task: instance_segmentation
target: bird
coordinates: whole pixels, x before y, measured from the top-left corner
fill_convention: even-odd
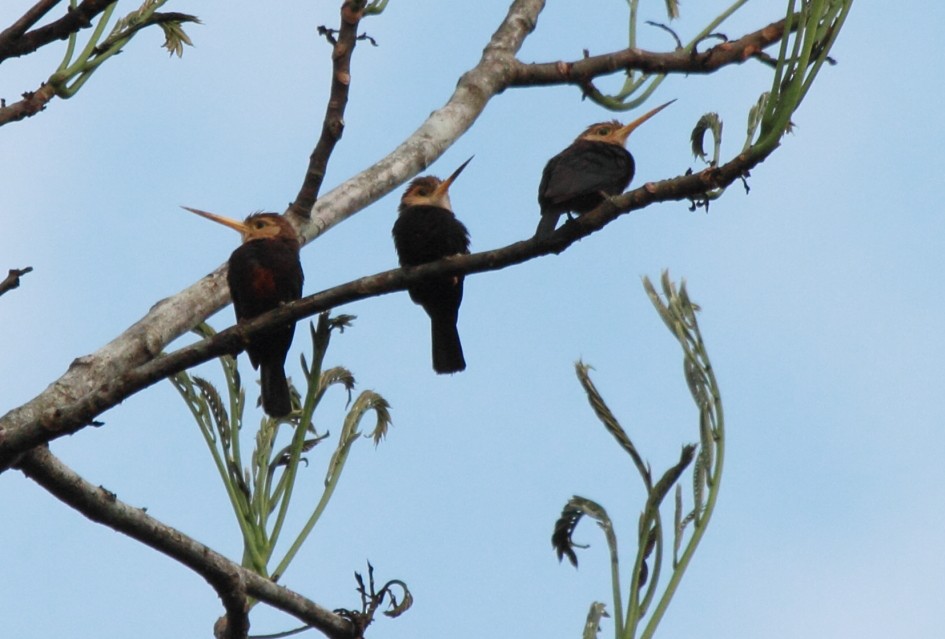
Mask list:
[[[400,201],[397,219],[391,231],[401,267],[410,267],[434,261],[452,255],[469,253],[470,236],[466,227],[453,213],[448,192],[450,186],[473,158],[469,158],[444,181],[432,176],[422,176],[411,181]],[[457,326],[458,314],[463,295],[464,276],[460,274],[428,279],[409,287],[408,292],[412,301],[421,306],[431,319],[432,364],[437,374],[449,374],[459,372],[467,368]]]
[[[190,207],[181,207],[191,212],[239,231],[242,235],[242,243],[231,255],[228,261],[227,282],[238,322],[249,320],[301,297],[304,277],[299,257],[300,243],[296,230],[285,217],[274,213],[253,213],[242,222]],[[263,409],[270,417],[284,417],[291,412],[292,406],[284,366],[287,353],[294,337],[295,321],[268,329],[253,336],[246,348],[252,367],[260,370],[261,400]]]
[[[583,214],[593,209],[603,201],[604,197],[620,194],[626,189],[633,177],[635,166],[633,157],[625,147],[628,136],[639,126],[676,100],[673,100],[653,109],[625,126],[615,120],[593,124],[578,136],[572,144],[549,160],[544,168],[538,191],[538,200],[541,211],[541,219],[534,235],[539,238],[545,238],[554,231],[561,214],[573,212]]]

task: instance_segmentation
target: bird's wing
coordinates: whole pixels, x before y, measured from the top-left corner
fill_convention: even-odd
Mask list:
[[[609,144],[598,143],[593,146],[570,147],[550,160],[545,168],[539,188],[540,200],[543,208],[558,205],[568,200],[585,195],[595,194],[601,191],[610,192],[614,190],[614,186],[626,179],[628,163],[632,174],[632,159],[625,149]],[[618,190],[625,188],[626,184],[618,184]]]
[[[440,259],[446,256],[469,252],[469,235],[465,226],[448,210],[430,206],[413,206],[401,213],[394,225],[392,233],[399,258],[402,265],[413,266]]]

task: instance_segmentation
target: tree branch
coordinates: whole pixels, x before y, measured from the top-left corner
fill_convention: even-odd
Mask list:
[[[531,30],[544,4],[543,0],[515,0],[476,67],[462,77],[456,90],[445,106],[434,112],[416,132],[384,159],[321,197],[313,206],[311,217],[301,230],[308,240],[321,234],[383,196],[432,163],[469,127],[482,111],[490,98],[504,88],[507,65]],[[68,408],[102,385],[102,380],[118,379],[135,367],[157,356],[166,345],[229,302],[223,265],[217,270],[176,295],[156,303],[145,316],[95,353],[75,359],[67,371],[35,398],[0,417],[0,449],[8,453],[18,448],[12,441],[26,441],[23,437],[32,427],[27,425],[48,416],[46,420],[54,422],[57,411]],[[0,472],[7,468],[13,457],[0,453]],[[38,443],[56,435],[34,439]]]
[[[8,28],[0,32],[0,60],[3,60],[2,52],[8,47],[10,43],[18,39],[30,28],[51,10],[51,9],[62,0],[40,0]]]
[[[109,527],[141,542],[185,565],[203,577],[220,596],[227,608],[227,620],[231,623],[242,623],[232,618],[239,615],[236,597],[245,598],[239,589],[245,589],[245,594],[264,602],[297,618],[334,639],[353,639],[354,626],[347,620],[300,595],[240,566],[181,532],[160,522],[144,512],[121,501],[106,489],[92,485],[65,465],[45,447],[36,447],[23,456],[17,466],[26,476],[35,481],[59,499],[91,520]]]
[[[49,101],[55,96],[55,90],[52,85],[44,82],[38,90],[22,93],[22,99],[9,105],[0,100],[0,126],[32,116],[44,110]]]
[[[621,215],[657,202],[698,198],[710,190],[727,186],[744,175],[772,152],[771,148],[765,151],[742,153],[724,166],[644,185],[622,195],[606,200],[595,209],[567,224],[544,240],[534,238],[489,251],[452,257],[416,267],[395,269],[357,279],[285,305],[247,322],[228,328],[211,338],[154,359],[101,384],[85,396],[66,406],[51,408],[33,421],[0,432],[0,470],[8,467],[18,454],[57,437],[73,433],[91,423],[94,418],[133,394],[171,375],[223,354],[233,354],[243,350],[251,337],[267,328],[293,320],[298,320],[347,303],[402,290],[426,278],[463,273],[467,275],[500,269],[548,254],[559,254],[579,240],[601,229]]]
[[[773,149],[760,153],[742,154],[723,167],[648,185],[616,198],[565,227],[542,243],[531,239],[494,251],[453,258],[405,271],[399,269],[363,278],[291,304],[249,323],[221,332],[215,339],[150,361],[170,342],[229,301],[222,267],[182,292],[155,305],[146,316],[96,353],[75,360],[67,372],[37,397],[0,418],[0,472],[31,447],[82,428],[103,411],[170,374],[223,353],[241,350],[246,338],[265,324],[303,317],[337,305],[405,288],[423,277],[439,273],[472,273],[501,268],[549,253],[559,253],[576,240],[595,231],[621,213],[655,202],[702,196],[710,187],[728,185],[764,159]],[[472,125],[491,98],[506,89],[519,72],[515,54],[531,31],[544,4],[543,0],[515,0],[475,66],[461,77],[451,98],[389,155],[318,199],[300,233],[311,240],[380,198],[429,165]],[[782,32],[770,27],[699,55],[721,56],[730,63],[746,59],[766,39]],[[558,83],[569,82],[559,74]]]
[[[17,32],[20,27],[30,21],[34,23],[57,2],[38,3],[12,26],[0,34],[0,62],[11,57],[17,57],[34,52],[39,48],[56,40],[61,40],[82,29],[90,26],[93,18],[104,10],[116,0],[84,0],[74,9],[69,9],[65,16],[47,25],[25,33]],[[30,13],[34,12],[43,11],[34,19]],[[51,4],[43,9],[41,4]]]
[[[19,287],[20,283],[20,277],[31,272],[33,268],[29,266],[22,269],[9,269],[7,277],[0,281],[0,295],[2,295],[8,291]]]
[[[343,118],[348,99],[351,75],[350,70],[350,62],[357,40],[357,29],[364,10],[356,7],[356,3],[345,1],[341,8],[341,19],[337,39],[328,38],[333,45],[332,55],[333,67],[330,94],[323,122],[321,135],[310,157],[309,164],[300,190],[287,212],[305,218],[309,217],[321,187],[332,151],[343,134],[344,124]]]
[[[692,52],[682,49],[667,53],[651,52],[633,48],[596,56],[590,56],[574,62],[526,63],[514,60],[508,87],[519,87],[573,84],[584,87],[592,78],[632,69],[653,74],[679,73],[690,74],[706,74],[714,72],[724,66],[741,63],[760,54],[765,48],[781,40],[784,34],[785,21],[781,20],[736,40],[719,44],[703,52]]]

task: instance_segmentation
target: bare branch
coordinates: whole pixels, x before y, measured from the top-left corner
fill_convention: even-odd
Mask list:
[[[631,69],[653,74],[666,73],[705,74],[713,72],[724,66],[741,63],[762,53],[763,49],[780,40],[784,34],[785,21],[781,20],[734,41],[724,42],[700,53],[680,49],[667,53],[656,53],[633,48],[596,56],[589,56],[573,62],[559,62],[525,64],[517,60],[513,63],[512,75],[507,86],[516,87],[573,84],[583,87],[593,78]]]
[[[499,269],[550,253],[560,253],[576,240],[598,230],[619,215],[657,201],[697,198],[715,187],[728,185],[764,159],[772,149],[762,152],[742,154],[724,166],[644,186],[607,202],[543,241],[529,240],[492,251],[454,258],[406,270],[398,269],[366,277],[306,298],[243,325],[223,331],[213,339],[156,359],[166,344],[229,302],[222,267],[182,292],[157,304],[147,315],[95,354],[75,360],[68,371],[36,398],[0,417],[0,473],[29,448],[80,429],[102,412],[140,390],[172,374],[223,353],[235,353],[242,349],[247,337],[264,326],[308,316],[342,304],[398,290],[433,274],[472,273]],[[364,208],[428,166],[471,126],[491,98],[510,86],[522,65],[516,64],[514,55],[532,29],[544,4],[543,0],[516,0],[486,47],[478,64],[461,78],[453,95],[392,153],[317,200],[300,232],[310,240]],[[747,58],[767,39],[780,37],[783,30],[775,24],[750,35],[700,54],[733,62]]]
[[[471,126],[491,98],[505,88],[510,61],[532,29],[544,4],[543,0],[516,0],[487,46],[479,63],[463,76],[447,104],[430,115],[425,123],[390,155],[320,198],[313,207],[311,217],[301,230],[307,239],[318,236],[386,194],[429,165]],[[170,342],[225,305],[229,301],[223,265],[217,270],[176,295],[159,302],[145,316],[95,353],[75,360],[67,372],[32,400],[0,417],[0,472],[7,467],[15,451],[23,451],[22,444],[31,438],[27,433],[38,420],[56,424],[56,414],[82,400],[94,405],[100,403],[83,398],[93,392],[101,392],[102,380],[118,380],[135,367],[155,357]],[[45,438],[34,438],[33,446]]]
[[[13,27],[4,31],[0,36],[0,62],[11,57],[17,57],[28,54],[53,41],[67,38],[71,34],[91,26],[92,18],[101,13],[116,0],[84,0],[76,7],[68,10],[65,16],[47,25],[25,33],[17,33]],[[29,18],[24,15],[14,26]],[[36,10],[35,6],[30,11]],[[43,13],[49,10],[49,6]]]
[[[2,295],[8,291],[19,287],[20,283],[20,277],[31,272],[33,268],[28,266],[22,269],[9,269],[7,277],[0,281],[0,295]]]
[[[728,186],[766,158],[773,148],[763,152],[745,152],[723,166],[644,185],[622,195],[606,200],[598,207],[564,226],[543,241],[534,238],[489,251],[453,257],[416,267],[396,269],[361,278],[290,303],[245,323],[224,330],[212,338],[156,358],[110,379],[76,401],[46,410],[35,419],[0,431],[0,470],[7,468],[17,456],[32,447],[78,430],[89,424],[95,417],[135,393],[173,374],[223,354],[242,351],[250,337],[267,328],[291,320],[298,320],[344,304],[400,290],[429,277],[457,274],[471,274],[497,270],[544,255],[562,252],[579,240],[599,230],[621,215],[657,202],[698,198],[713,189]]]
[[[0,33],[0,53],[4,50],[6,44],[19,38],[30,28],[51,10],[51,9],[62,0],[40,0],[9,27]]]
[[[335,639],[348,639],[354,636],[352,624],[347,620],[300,595],[240,566],[181,532],[160,522],[139,509],[120,501],[115,494],[89,483],[65,465],[45,447],[38,447],[25,454],[18,464],[18,469],[62,501],[95,522],[100,523],[139,541],[185,565],[206,579],[224,601],[228,611],[227,619],[231,618],[230,609],[242,589],[249,595],[291,615]]]
[[[357,41],[357,29],[362,15],[361,11],[356,11],[348,2],[344,2],[341,8],[341,22],[337,39],[330,33],[327,40],[333,45],[332,55],[333,65],[330,93],[323,122],[321,135],[310,157],[309,164],[300,190],[287,212],[306,218],[310,217],[312,207],[316,200],[321,187],[332,151],[343,134],[344,124],[343,118],[348,99],[351,76],[350,71],[351,57]]]

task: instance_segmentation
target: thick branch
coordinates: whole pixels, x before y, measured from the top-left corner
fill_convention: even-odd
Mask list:
[[[156,358],[100,385],[86,396],[67,406],[48,410],[33,422],[0,433],[0,468],[8,467],[17,454],[57,437],[75,432],[90,423],[94,418],[131,395],[171,375],[223,354],[241,351],[249,338],[264,329],[291,320],[298,320],[344,304],[401,290],[428,277],[462,273],[471,274],[497,270],[544,255],[562,252],[577,241],[599,230],[621,215],[656,202],[698,198],[713,189],[728,186],[766,158],[773,149],[757,153],[746,152],[720,167],[645,185],[610,200],[565,226],[543,241],[534,238],[494,250],[449,258],[417,267],[391,270],[358,279],[288,304],[248,322],[224,330],[212,338]]]
[[[333,638],[348,639],[354,636],[353,626],[348,620],[289,590],[240,566],[179,531],[147,515],[142,509],[133,507],[117,499],[116,495],[86,481],[66,466],[45,447],[37,447],[24,456],[17,465],[20,470],[55,496],[93,521],[106,525],[157,550],[190,568],[207,580],[223,599],[228,609],[232,604],[233,589],[245,588],[245,593],[293,616]]]
[[[430,273],[471,273],[502,268],[536,256],[561,251],[577,239],[597,230],[618,214],[658,201],[698,197],[712,187],[729,184],[765,158],[772,149],[753,155],[742,155],[723,167],[646,186],[614,200],[617,210],[609,203],[556,233],[544,243],[529,240],[495,251],[460,257],[406,271],[397,270],[367,277],[308,298],[241,327],[225,331],[212,342],[182,350],[149,363],[172,340],[223,306],[228,300],[222,268],[177,295],[158,303],[147,315],[95,354],[75,360],[68,371],[36,398],[0,418],[0,473],[19,455],[34,446],[82,428],[103,411],[137,391],[171,374],[225,352],[236,352],[262,323],[303,317],[337,305],[405,288],[409,284]],[[531,30],[544,4],[543,0],[517,0],[483,52],[480,62],[462,77],[447,104],[432,113],[420,128],[384,159],[323,196],[312,206],[312,214],[301,230],[305,238],[312,239],[383,196],[432,163],[451,144],[470,127],[491,98],[509,86],[516,74],[515,53]],[[748,56],[765,29],[729,44],[725,54],[731,62]]]
[[[20,283],[20,277],[31,272],[33,268],[28,266],[22,269],[9,269],[7,277],[0,281],[0,295],[2,295],[8,291],[19,287]]]
[[[26,33],[17,33],[20,23],[28,22],[33,16],[27,17],[29,12],[10,28],[0,34],[0,62],[8,58],[17,57],[34,52],[39,48],[56,40],[65,39],[71,34],[90,26],[94,17],[103,11],[116,0],[84,0],[74,9],[69,9],[65,16],[49,24]],[[29,11],[37,10],[38,5]],[[49,11],[49,6],[43,12]],[[39,19],[40,15],[33,22]]]
[[[351,76],[350,71],[351,57],[357,41],[357,30],[362,14],[361,10],[356,10],[353,2],[345,1],[341,9],[341,21],[337,39],[328,38],[333,44],[332,56],[333,66],[330,93],[323,122],[321,135],[310,157],[309,164],[300,191],[287,211],[303,218],[308,218],[320,190],[331,154],[336,144],[343,134],[344,124],[343,118],[348,99]]]
[[[765,48],[779,41],[784,34],[785,21],[781,20],[734,41],[725,42],[700,53],[692,53],[684,49],[666,53],[651,52],[633,48],[601,55],[586,57],[578,61],[525,64],[517,60],[513,63],[509,87],[520,87],[569,84],[583,86],[596,77],[632,69],[653,74],[673,73],[696,74],[712,73],[724,66],[740,63],[757,55]]]
[[[387,157],[323,196],[313,205],[311,217],[302,230],[308,240],[319,235],[383,196],[429,165],[469,128],[491,98],[506,87],[509,63],[534,25],[544,5],[543,0],[515,0],[507,15],[487,46],[479,63],[462,77],[454,93],[445,106],[432,113],[421,127]],[[104,380],[120,379],[131,369],[156,356],[170,342],[229,302],[222,265],[217,271],[174,296],[157,303],[144,317],[94,354],[76,359],[67,372],[32,400],[0,417],[0,472],[8,466],[14,450],[24,450],[11,442],[31,440],[38,443],[58,436],[54,433],[37,437],[36,424],[41,420],[54,424],[56,411],[68,410],[92,392],[100,392]]]
[[[62,0],[40,0],[9,27],[0,33],[0,53],[4,50],[8,43],[12,42],[19,38],[30,28],[51,10],[51,9]]]
[[[214,584],[208,579],[220,598],[226,613],[218,619],[214,625],[213,632],[215,639],[247,639],[250,627],[249,614],[250,607],[245,585],[241,573],[233,572],[228,575],[226,580],[221,580]]]

